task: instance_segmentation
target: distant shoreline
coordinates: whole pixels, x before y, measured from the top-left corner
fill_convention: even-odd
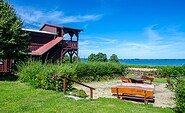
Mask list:
[[[121,60],[185,60],[185,59],[118,59]]]
[[[180,66],[185,65],[185,59],[119,59],[119,61],[121,64],[136,65],[141,65],[156,66]],[[82,62],[87,62],[88,59],[84,58],[86,59],[82,58],[82,60],[81,58]]]
[[[121,60],[185,60],[185,58],[183,59],[142,59],[136,58],[134,59],[118,59]],[[89,58],[80,58],[86,60]],[[109,59],[108,58],[108,60],[109,60]]]

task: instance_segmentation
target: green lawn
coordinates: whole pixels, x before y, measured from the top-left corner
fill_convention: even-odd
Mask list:
[[[76,101],[72,99],[64,97],[63,93],[54,91],[39,89],[35,89],[24,83],[20,83],[20,81],[0,81],[0,112],[4,113],[7,112],[52,112],[73,113],[138,113],[136,112],[143,113],[172,113],[173,111],[172,109],[166,108],[167,109],[159,108],[155,108],[150,105],[138,104],[134,104],[130,102],[126,102],[122,100],[114,99],[101,98],[96,100],[84,100]]]
[[[166,78],[154,78],[154,81],[152,82],[157,83],[167,83]]]

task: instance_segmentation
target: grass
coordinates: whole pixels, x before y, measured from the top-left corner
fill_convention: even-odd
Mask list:
[[[167,83],[166,78],[157,78],[155,77],[153,82],[156,83]]]
[[[73,113],[87,113],[85,112],[92,113],[134,113],[138,112],[143,113],[173,113],[173,110],[169,108],[155,108],[150,104],[146,105],[142,104],[136,104],[117,99],[100,98],[95,100],[84,100],[76,101],[70,98],[66,98],[63,94],[64,93],[49,90],[37,89],[35,89],[26,84],[19,81],[10,81],[0,79],[0,96],[1,94],[0,103],[0,112],[4,113],[7,112],[28,112],[26,113],[33,112],[52,112]]]

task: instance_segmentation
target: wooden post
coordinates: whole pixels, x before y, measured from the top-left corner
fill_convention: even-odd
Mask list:
[[[74,62],[72,60],[72,55],[70,53],[70,63]]]
[[[146,101],[146,91],[144,91],[144,95],[145,93],[144,98],[144,104],[148,103]]]
[[[93,90],[94,89],[90,88],[90,97],[92,100],[93,96]]]
[[[63,85],[63,92],[65,96],[66,94],[66,78],[64,76]]]
[[[118,88],[116,88],[116,95],[118,99],[119,97]]]

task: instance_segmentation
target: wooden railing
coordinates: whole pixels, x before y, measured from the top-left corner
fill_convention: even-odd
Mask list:
[[[78,42],[77,41],[63,40],[63,44],[65,47],[66,48],[71,48],[78,49]]]
[[[67,77],[62,77],[64,78],[63,83],[63,91],[65,96],[66,94],[66,90],[67,80],[69,80],[76,83],[86,87],[90,89],[90,97],[92,100],[93,96],[93,90],[95,90],[95,88],[88,86],[75,80],[73,80]]]

